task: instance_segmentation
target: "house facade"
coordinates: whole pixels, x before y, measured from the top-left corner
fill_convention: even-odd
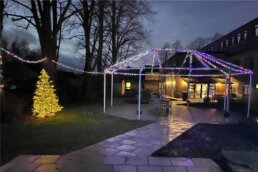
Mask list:
[[[252,94],[252,101],[253,107],[258,107],[258,102],[254,100],[258,100],[258,18],[257,18],[236,29],[217,40],[202,48],[200,51],[210,54],[223,59],[232,63],[243,67],[249,69],[253,71]],[[233,83],[231,89],[234,94],[238,97],[245,99],[249,92],[248,88],[249,86],[249,76],[240,76],[236,77],[232,77],[231,83]]]
[[[254,101],[258,99],[258,18],[257,18],[236,29],[217,40],[204,47],[199,50],[201,52],[207,53],[230,62],[237,65],[253,71],[252,86],[252,101],[253,107],[258,107],[258,101]],[[226,78],[192,78],[188,81],[188,78],[180,77],[174,77],[166,77],[162,83],[163,93],[170,96],[179,98],[182,97],[184,92],[187,92],[189,82],[190,98],[203,98],[207,97],[211,98],[215,97],[221,97],[225,94]],[[249,92],[249,75],[243,75],[239,76],[231,77],[231,88],[230,90],[232,98],[243,100],[247,99]],[[164,66],[172,66],[177,63],[183,63],[175,59],[183,59],[185,54],[179,53],[168,59],[164,64]]]

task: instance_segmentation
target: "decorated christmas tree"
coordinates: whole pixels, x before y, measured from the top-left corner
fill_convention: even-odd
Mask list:
[[[62,110],[63,107],[58,104],[58,98],[56,94],[55,95],[55,90],[51,80],[47,73],[43,68],[42,70],[39,77],[39,78],[37,82],[36,89],[34,93],[33,102],[33,116],[40,118],[55,116],[55,113]]]

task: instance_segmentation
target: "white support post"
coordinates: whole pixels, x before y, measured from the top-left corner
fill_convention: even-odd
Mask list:
[[[187,86],[187,101],[189,101],[190,95],[190,78],[189,78]]]
[[[112,72],[111,77],[111,96],[110,94],[111,100],[111,104],[110,104],[112,108],[113,104],[113,76],[114,72]]]
[[[103,111],[105,114],[106,110],[106,73],[104,69],[104,84],[103,88],[104,86],[103,97]]]
[[[227,76],[226,78],[225,86],[224,97],[224,113],[226,111],[226,107],[227,97]]]
[[[138,93],[138,112],[137,110],[138,114],[137,113],[138,116],[138,120],[142,119],[141,118],[141,74],[142,72],[141,68],[139,74],[139,78]]]
[[[249,118],[250,114],[251,99],[252,91],[252,74],[250,74],[249,88],[248,102],[247,118]]]
[[[192,65],[192,56],[193,58],[192,54],[188,57],[190,57],[189,60],[189,67],[190,69],[188,78],[188,82],[187,95],[187,104],[189,107],[190,103],[190,78],[192,70],[191,71]]]
[[[229,71],[228,80],[228,86],[227,90],[228,88],[227,95],[227,106],[226,111],[229,112],[229,105],[231,90],[230,92],[231,82],[231,71]]]

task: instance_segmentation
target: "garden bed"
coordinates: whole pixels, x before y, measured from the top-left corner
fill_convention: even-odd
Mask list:
[[[177,157],[200,158],[208,158],[212,159],[225,171],[229,172],[230,168],[227,163],[225,159],[222,155],[222,150],[244,151],[248,151],[252,150],[254,151],[258,151],[258,124],[227,124],[223,125],[219,124],[198,124],[193,127],[185,132],[174,140],[169,143],[165,146],[153,153],[153,156],[168,157]]]

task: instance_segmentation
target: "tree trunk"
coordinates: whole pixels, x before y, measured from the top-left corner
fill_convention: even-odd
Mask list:
[[[112,12],[111,21],[112,19],[111,28],[111,32],[112,48],[112,64],[115,64],[117,60],[117,50],[116,46],[117,42],[116,41],[117,33],[116,18],[116,1],[114,0],[112,2]]]
[[[104,1],[99,1],[99,13],[98,17],[99,23],[99,28],[98,32],[99,36],[98,45],[99,45],[98,48],[97,65],[97,69],[100,73],[102,70],[102,54],[103,46],[103,42],[104,26],[103,28],[104,20]]]
[[[2,35],[3,27],[3,23],[4,13],[3,15],[4,11],[4,0],[1,0],[0,3],[0,46],[2,46]]]
[[[91,31],[92,19],[91,19],[94,8],[94,2],[92,1],[89,7],[88,1],[84,1],[82,2],[83,8],[83,23],[85,39],[85,64],[84,71],[91,71],[91,67],[92,63],[90,39],[91,37]],[[82,90],[82,94],[83,92],[84,96],[88,96],[90,92],[90,83],[91,76],[90,76],[87,74],[84,75],[84,80]]]

